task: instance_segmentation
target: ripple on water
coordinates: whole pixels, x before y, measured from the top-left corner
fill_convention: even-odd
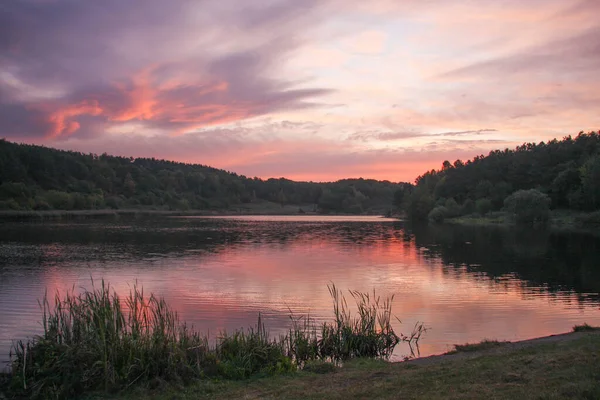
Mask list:
[[[395,294],[394,311],[403,323],[395,322],[397,329],[406,333],[420,320],[432,329],[423,337],[423,355],[447,351],[453,344],[490,338],[514,340],[567,331],[576,323],[600,324],[600,272],[589,266],[600,265],[600,238],[582,235],[537,234],[534,244],[528,244],[528,235],[516,241],[510,232],[456,227],[414,226],[401,221],[369,217],[235,217],[222,218],[178,218],[142,219],[116,223],[89,221],[75,223],[13,224],[0,225],[0,360],[6,359],[12,339],[23,338],[40,332],[40,313],[37,302],[45,293],[90,286],[90,278],[107,280],[119,293],[125,294],[136,281],[146,289],[166,298],[184,319],[201,331],[216,335],[220,330],[254,326],[260,312],[272,334],[283,333],[290,325],[290,310],[296,317],[308,313],[318,322],[332,319],[331,302],[326,285],[334,281],[339,288]],[[407,354],[403,347],[395,355]]]

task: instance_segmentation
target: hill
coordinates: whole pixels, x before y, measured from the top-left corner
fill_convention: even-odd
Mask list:
[[[286,205],[297,205],[307,211],[351,213],[382,212],[390,208],[394,192],[410,184],[361,179],[350,179],[327,183],[297,182],[281,178],[265,180],[247,177],[208,166],[145,158],[120,157],[104,154],[100,155],[58,150],[41,146],[19,144],[0,139],[0,210],[81,210],[135,208],[155,210],[218,210],[236,209],[248,205],[277,208]]]
[[[416,178],[416,187],[404,187],[395,194],[395,204],[405,209],[411,216],[421,219],[429,217],[435,219],[437,215],[453,217],[472,213],[487,214],[494,211],[510,209],[512,203],[527,204],[535,207],[559,210],[592,211],[600,209],[600,134],[596,132],[582,133],[574,138],[569,136],[562,139],[537,143],[526,143],[513,149],[491,151],[486,157],[482,155],[465,162],[457,159],[453,164],[445,160],[440,170],[431,170]],[[435,207],[439,210],[431,215]]]

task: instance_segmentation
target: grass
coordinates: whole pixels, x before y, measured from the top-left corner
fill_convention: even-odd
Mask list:
[[[550,214],[550,220],[549,227],[558,230],[562,230],[569,231],[573,230],[592,231],[600,225],[600,212],[585,212],[569,210],[552,210]],[[490,213],[486,216],[482,216],[478,214],[474,214],[446,219],[445,222],[453,224],[476,226],[510,226],[515,225],[514,220],[508,216],[505,212],[500,211]]]
[[[452,224],[481,226],[482,225],[505,225],[512,224],[508,216],[501,212],[495,212],[484,216],[477,214],[472,214],[458,217],[450,218],[446,219],[445,222]]]
[[[91,391],[118,392],[140,386],[150,387],[158,382],[181,385],[194,381],[210,379],[242,380],[252,377],[291,373],[299,368],[316,371],[334,370],[338,364],[356,358],[388,358],[399,342],[417,343],[423,330],[420,324],[410,336],[397,335],[391,326],[392,310],[392,298],[382,299],[375,294],[350,291],[358,310],[357,316],[352,316],[343,293],[332,284],[329,288],[333,301],[335,321],[317,325],[308,317],[292,318],[293,323],[288,335],[271,338],[259,315],[256,327],[218,335],[215,346],[210,346],[207,337],[187,327],[162,298],[146,294],[134,284],[128,296],[121,298],[103,281],[99,287],[76,295],[71,291],[62,296],[57,292],[52,305],[46,296],[40,303],[43,313],[43,334],[28,341],[18,341],[14,344],[11,359],[10,394],[30,398],[72,398]]]
[[[289,354],[301,365],[308,360],[324,360],[336,363],[358,357],[381,358],[389,358],[399,342],[417,343],[425,329],[418,323],[410,336],[397,335],[391,325],[393,296],[382,300],[375,292],[369,293],[350,291],[351,296],[355,301],[357,309],[357,316],[352,316],[345,297],[333,284],[328,286],[333,302],[335,319],[333,323],[326,322],[317,328],[308,318],[292,319],[293,325],[289,333]]]
[[[600,329],[600,327],[593,327],[586,323],[585,323],[581,325],[577,325],[573,326],[572,331],[575,332],[588,332],[599,331]]]
[[[538,345],[504,352],[425,365],[417,365],[409,363],[388,363],[383,361],[366,359],[354,359],[327,373],[300,371],[294,374],[240,381],[204,380],[187,387],[167,386],[149,389],[143,387],[114,397],[104,396],[92,397],[96,399],[113,398],[123,400],[145,398],[157,400],[220,399],[363,399],[367,398],[388,399],[479,399],[486,398],[502,400],[531,399],[543,400],[564,399],[600,399],[600,334],[587,332],[583,337],[575,340]]]
[[[445,354],[454,354],[463,352],[473,352],[486,350],[499,347],[509,342],[485,339],[478,343],[455,344],[453,348],[455,349]]]

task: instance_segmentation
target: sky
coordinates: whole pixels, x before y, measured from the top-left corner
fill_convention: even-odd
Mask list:
[[[0,7],[0,138],[64,149],[138,157],[153,157],[209,165],[252,177],[321,181],[358,177],[410,182],[427,170],[440,167],[444,160],[468,159],[493,149],[511,148],[524,142],[539,142],[600,128],[600,2],[596,0],[369,0],[169,0],[2,0]]]

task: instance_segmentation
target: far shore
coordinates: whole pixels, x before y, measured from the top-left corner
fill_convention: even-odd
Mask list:
[[[293,206],[289,205],[284,207],[266,208],[261,209],[253,208],[244,208],[216,210],[166,210],[144,209],[106,209],[84,210],[47,210],[41,211],[33,210],[29,211],[19,210],[0,210],[0,220],[30,220],[96,218],[124,216],[124,217],[165,216],[178,216],[182,217],[195,216],[212,216],[216,217],[221,216],[238,216],[242,215],[265,216],[300,216],[304,215],[321,216],[384,216],[383,212],[366,212],[362,214],[330,213],[316,212],[300,206]]]
[[[552,230],[563,231],[597,231],[600,226],[600,222],[596,220],[598,213],[575,212],[569,211],[557,210],[551,212],[549,223],[546,227]],[[506,212],[493,212],[486,215],[480,215],[476,214],[445,219],[442,223],[453,225],[478,226],[502,226],[506,227],[517,226],[514,220]]]

